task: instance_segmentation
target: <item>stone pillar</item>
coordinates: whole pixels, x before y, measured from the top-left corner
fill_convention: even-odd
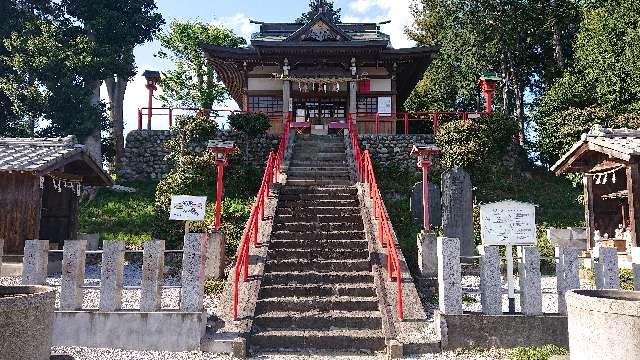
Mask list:
[[[460,248],[462,256],[473,256],[475,246],[473,236],[473,209],[472,186],[470,177],[462,168],[456,167],[442,175],[441,186],[442,216],[442,221],[443,233],[445,237],[460,239]]]
[[[26,240],[24,250],[23,262],[22,285],[46,285],[48,258],[49,244],[49,240]]]
[[[593,253],[593,257],[598,256],[597,261],[593,260],[594,266],[595,283],[597,289],[620,289],[620,282],[618,270],[618,266],[617,249],[612,247],[599,247],[598,254]]]
[[[67,240],[64,244],[63,260],[62,265],[62,277],[60,293],[60,310],[72,311],[81,309],[83,302],[83,289],[85,273],[86,248],[87,240]]]
[[[181,282],[182,280],[181,297],[181,305],[180,307],[182,311],[195,312],[202,311],[204,290],[205,271],[206,234],[194,233],[187,233],[184,238]]]
[[[357,94],[358,84],[357,80],[354,80],[349,82],[349,107],[348,112],[353,113],[357,112]]]
[[[103,249],[101,269],[100,311],[108,312],[112,312],[120,309],[122,296],[125,246],[123,241],[111,240],[105,240],[103,243]]]
[[[220,279],[224,278],[225,262],[225,239],[223,231],[215,231],[207,236],[206,253],[206,258],[205,273],[206,279]]]
[[[498,315],[502,314],[502,288],[501,284],[500,257],[497,246],[484,246],[480,261],[480,284],[482,313],[490,315]]]
[[[542,314],[542,296],[541,283],[540,260],[539,248],[532,246],[519,247],[519,250],[521,259],[519,263],[519,274],[521,287],[520,290],[521,309],[523,314],[530,316]]]
[[[635,291],[640,291],[640,247],[634,247],[631,249],[632,261],[632,269],[634,276],[634,287]]]
[[[455,238],[438,237],[437,241],[438,263],[438,281],[439,309],[444,314],[462,314],[462,294],[461,277],[460,254],[460,243],[459,239]]]
[[[580,288],[579,273],[579,249],[571,247],[555,247],[556,265],[557,288],[558,304],[558,313],[562,314],[566,314],[566,306],[565,295],[568,290]]]
[[[438,271],[437,242],[436,236],[431,233],[426,233],[423,231],[417,235],[417,238],[418,266],[423,277],[433,278],[437,277]]]
[[[2,269],[3,255],[4,243],[4,239],[1,239],[0,237],[0,276],[2,276]]]
[[[165,240],[148,240],[144,242],[142,275],[140,309],[143,312],[155,312],[161,308],[161,301],[163,281]]]
[[[291,82],[288,80],[283,80],[283,113],[287,113],[290,111],[291,97]]]

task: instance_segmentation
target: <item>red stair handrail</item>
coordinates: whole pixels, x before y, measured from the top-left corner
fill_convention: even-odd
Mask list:
[[[378,187],[369,150],[362,152],[359,145],[358,137],[352,122],[350,120],[349,127],[354,158],[359,178],[361,182],[368,185],[369,195],[372,202],[372,208],[373,214],[378,223],[378,237],[380,245],[387,248],[387,270],[389,277],[389,281],[393,280],[393,273],[395,272],[397,287],[397,314],[399,319],[403,321],[403,306],[401,266],[392,229],[392,225],[389,219],[384,202]]]
[[[265,203],[268,198],[271,184],[278,181],[278,176],[280,173],[280,167],[285,154],[286,147],[290,126],[289,127],[290,113],[285,119],[282,133],[278,149],[269,153],[267,162],[258,194],[252,208],[249,219],[246,224],[243,233],[236,255],[236,262],[234,268],[233,291],[233,318],[237,321],[238,305],[238,298],[240,277],[242,277],[243,282],[248,280],[249,267],[249,251],[252,243],[256,248],[259,234],[259,225],[260,221],[264,221]]]

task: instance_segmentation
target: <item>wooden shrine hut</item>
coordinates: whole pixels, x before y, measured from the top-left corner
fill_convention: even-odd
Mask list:
[[[587,227],[587,234],[589,249],[598,242],[606,246],[616,246],[622,253],[630,246],[639,246],[640,217],[640,130],[620,129],[609,129],[596,125],[586,134],[551,168],[557,175],[568,173],[579,173],[583,175],[585,206],[585,219]]]
[[[83,186],[109,186],[113,183],[110,178],[89,154],[83,145],[78,145],[73,136],[63,138],[0,138],[0,239],[4,239],[5,254],[22,254],[26,239],[45,239],[61,245],[64,240],[77,238],[80,193]]]
[[[332,129],[344,128],[349,115],[368,117],[379,115],[390,120],[401,107],[438,51],[436,47],[419,47],[395,49],[391,46],[390,37],[381,31],[381,23],[335,23],[321,12],[307,23],[279,23],[253,22],[260,25],[260,30],[252,36],[250,44],[243,48],[205,45],[203,49],[206,57],[240,108],[245,111],[269,113],[292,113],[292,127],[309,129],[313,132],[325,133]],[[384,121],[380,130],[382,134],[396,134],[396,121]],[[359,133],[371,133],[375,131],[373,122],[362,122],[357,124]],[[271,132],[279,134],[282,128],[279,121],[272,121]]]

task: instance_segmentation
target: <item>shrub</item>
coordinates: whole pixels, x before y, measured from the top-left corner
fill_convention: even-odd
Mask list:
[[[265,114],[259,113],[234,113],[228,117],[229,125],[235,130],[248,137],[255,137],[267,132],[271,125],[270,119]]]
[[[540,347],[518,347],[513,349],[510,358],[512,360],[546,360],[555,355],[568,355],[568,350],[564,348],[554,345],[545,345]]]

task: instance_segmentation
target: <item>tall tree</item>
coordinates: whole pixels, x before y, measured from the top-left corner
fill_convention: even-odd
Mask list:
[[[296,21],[298,23],[306,23],[315,17],[318,13],[322,12],[327,18],[331,20],[335,23],[339,23],[341,19],[341,14],[340,16],[341,8],[334,9],[333,1],[327,0],[310,0],[309,5],[309,10],[301,15]]]
[[[160,82],[163,92],[159,99],[166,105],[173,106],[196,107],[203,109],[209,109],[228,98],[228,93],[223,84],[219,81],[213,68],[209,66],[203,55],[201,47],[205,44],[232,47],[238,47],[246,44],[246,40],[227,29],[218,26],[196,21],[189,21],[185,22],[175,21],[170,24],[168,31],[159,35],[160,42],[164,49],[156,54],[159,58],[172,60],[175,64],[175,69],[164,72]]]

